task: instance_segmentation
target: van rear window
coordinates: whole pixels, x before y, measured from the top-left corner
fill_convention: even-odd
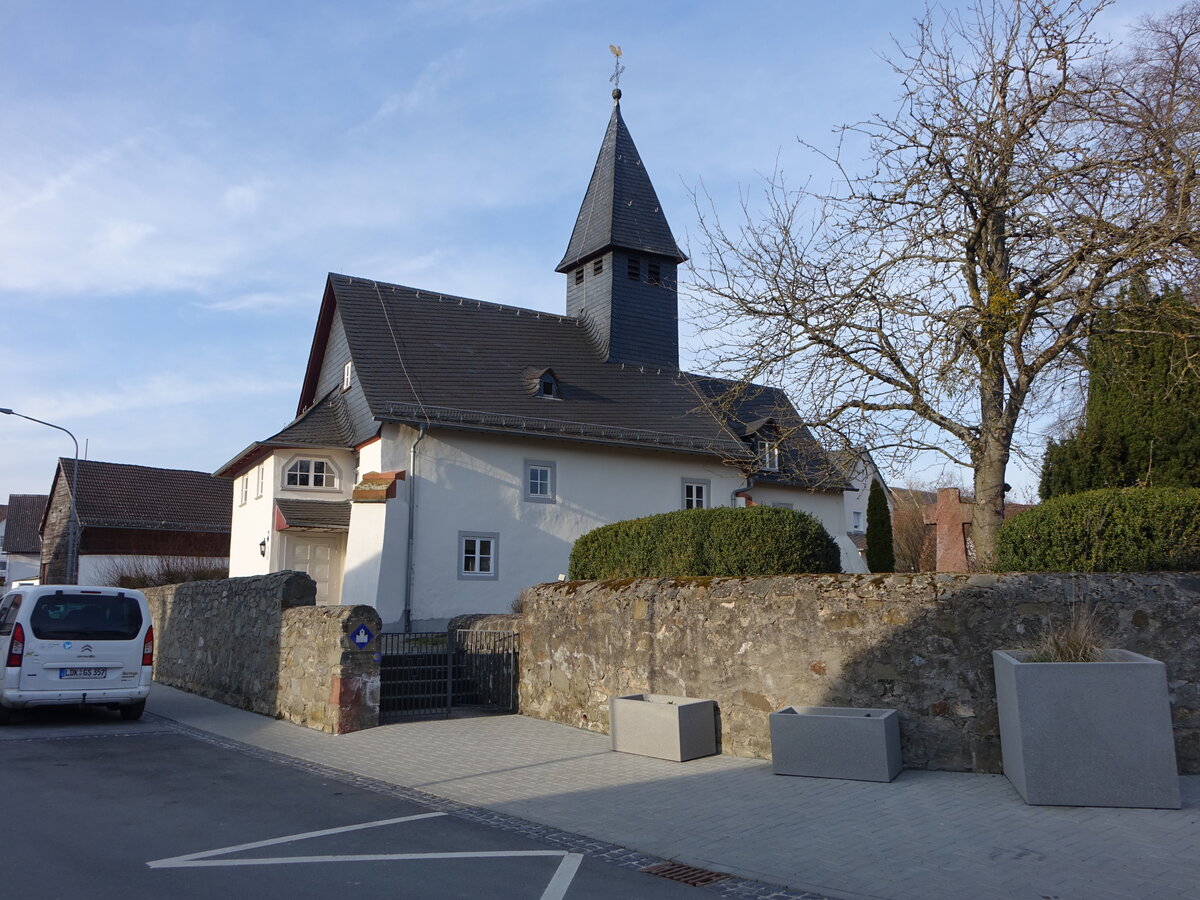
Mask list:
[[[30,625],[36,638],[44,640],[134,640],[142,627],[142,614],[137,600],[131,597],[114,595],[92,595],[57,593],[39,597],[30,616]]]

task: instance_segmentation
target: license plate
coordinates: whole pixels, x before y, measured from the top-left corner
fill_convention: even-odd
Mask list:
[[[93,679],[99,678],[102,679],[106,677],[106,668],[60,668],[60,679],[86,678]]]

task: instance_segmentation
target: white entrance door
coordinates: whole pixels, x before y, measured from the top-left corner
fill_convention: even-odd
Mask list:
[[[343,538],[339,535],[301,534],[287,534],[286,539],[286,569],[307,573],[316,582],[316,601],[318,605],[337,605],[340,601],[343,548]]]

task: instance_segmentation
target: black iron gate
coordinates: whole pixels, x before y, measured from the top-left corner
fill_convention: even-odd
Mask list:
[[[518,637],[515,632],[459,630],[454,632],[384,633],[380,635],[381,663],[380,723],[388,723],[410,718],[449,717],[454,709],[469,708],[499,712],[515,712],[517,707]]]

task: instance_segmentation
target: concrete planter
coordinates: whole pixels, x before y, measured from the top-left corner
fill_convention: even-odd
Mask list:
[[[1081,663],[1025,663],[1022,651],[993,651],[993,657],[1004,773],[1028,805],[1180,808],[1180,792],[1164,663],[1124,650],[1105,651],[1105,661]]]
[[[867,709],[824,707],[785,707],[769,715],[772,749],[773,771],[777,774],[888,782],[894,779],[902,768],[898,712],[893,709]]]
[[[612,750],[676,761],[681,761],[716,754],[716,741],[715,703],[711,700],[652,694],[646,693],[610,699],[610,730]]]

